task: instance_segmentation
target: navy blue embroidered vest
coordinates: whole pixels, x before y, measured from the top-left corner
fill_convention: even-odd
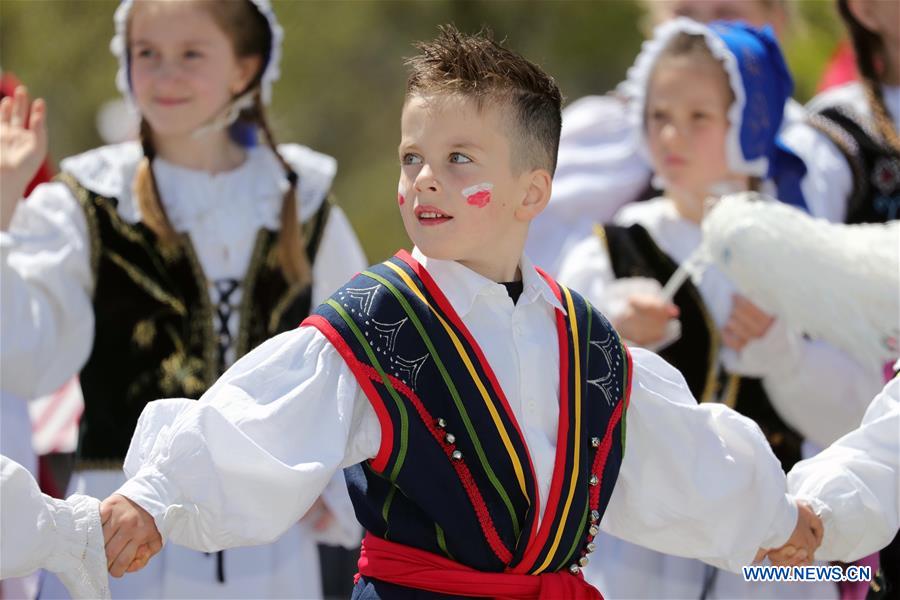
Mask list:
[[[755,421],[760,427],[786,472],[801,459],[802,436],[783,421],[772,406],[759,379],[731,374],[721,369],[718,359],[720,335],[697,288],[688,279],[675,295],[673,301],[679,307],[682,332],[681,337],[658,353],[680,371],[698,402],[720,401]],[[596,231],[606,244],[615,277],[651,277],[664,285],[677,269],[677,264],[656,245],[651,236],[642,226],[636,224],[629,227],[607,226]]]
[[[556,311],[560,364],[560,383],[558,445],[550,497],[539,504],[534,468],[518,423],[497,380],[478,345],[426,270],[403,250],[394,257],[361,273],[320,306],[303,324],[318,328],[339,351],[376,411],[382,430],[381,446],[375,458],[345,471],[358,519],[371,534],[449,558],[479,570],[536,574],[570,568],[575,573],[593,548],[591,542],[615,484],[624,448],[624,415],[630,391],[631,358],[608,321],[579,296],[545,277],[567,311]],[[537,511],[544,515],[538,528]]]

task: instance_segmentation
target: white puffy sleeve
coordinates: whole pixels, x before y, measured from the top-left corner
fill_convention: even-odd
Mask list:
[[[368,266],[365,255],[358,239],[347,217],[339,206],[331,206],[313,266],[313,278],[312,307],[316,306],[324,301],[345,283]],[[316,532],[317,541],[321,543],[351,547],[357,547],[363,532],[357,520],[346,487],[342,471],[337,471],[323,493],[322,498],[334,518],[332,525],[324,530]]]
[[[91,296],[94,284],[91,266],[91,252],[87,222],[82,209],[67,187],[62,182],[39,185],[29,198],[18,205],[9,231],[0,233],[0,320],[3,324],[0,348],[0,378],[3,390],[21,398],[34,398],[53,392],[80,369],[88,358],[93,343],[94,316]]]
[[[816,554],[818,559],[852,561],[883,548],[894,538],[900,526],[900,420],[900,378],[894,378],[872,402],[859,428],[846,435],[814,457],[797,463],[788,476],[789,489],[796,497],[810,501],[823,520],[825,533],[822,544]]]
[[[704,560],[733,571],[751,563],[758,548],[780,547],[790,537],[797,520],[796,507],[786,493],[785,475],[759,427],[751,420],[720,404],[697,404],[681,374],[659,356],[641,349],[633,349],[633,389],[626,417],[627,438],[623,462],[611,500],[601,523],[601,528],[613,535],[660,552]]]
[[[572,289],[576,290],[586,298],[607,317],[611,317],[609,289],[616,281],[608,251],[601,238],[596,234],[588,237],[576,244],[563,258],[558,279],[560,283]]]
[[[613,217],[622,206],[635,200],[647,186],[652,174],[649,164],[639,151],[639,131],[628,117],[626,101],[614,95],[584,97],[574,102],[563,111],[558,160],[553,182],[553,193],[545,210],[531,223],[526,249],[530,259],[553,276],[558,274],[562,257],[574,244],[590,235],[592,224],[611,222]]]
[[[584,219],[590,224],[611,222],[612,218],[623,205],[636,199],[647,185],[652,174],[650,165],[640,150],[640,131],[629,117],[627,101],[615,95],[585,97],[568,106],[563,113],[558,164],[554,179],[553,197],[547,209],[566,219]]]
[[[97,499],[73,494],[68,500],[58,500],[41,493],[35,480],[25,468],[4,456],[0,456],[0,497],[3,509],[0,513],[3,534],[0,538],[0,548],[3,558],[0,562],[0,579],[27,575],[41,568],[56,572],[75,598],[109,598],[103,535]]]
[[[859,425],[870,400],[879,390],[881,377],[876,369],[866,369],[850,355],[825,341],[807,339],[790,328],[783,319],[777,319],[763,336],[750,342],[738,354],[730,349],[722,353],[724,362],[732,372],[761,378],[767,396],[782,419],[806,438],[821,447],[826,446]]]
[[[123,467],[130,478],[118,491],[150,512],[165,539],[197,550],[212,551],[230,547],[262,544],[272,541],[306,512],[340,469],[375,456],[380,442],[380,428],[375,414],[337,350],[313,327],[302,327],[270,339],[235,363],[199,401],[180,399],[159,400],[148,404],[141,416]]]

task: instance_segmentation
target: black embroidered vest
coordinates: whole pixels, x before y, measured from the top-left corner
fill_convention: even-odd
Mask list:
[[[846,223],[882,223],[900,218],[900,153],[867,127],[862,126],[852,114],[834,106],[811,117],[811,123],[830,138],[844,155],[853,174],[854,188],[847,205]]]
[[[689,279],[680,288],[673,300],[680,310],[681,338],[657,353],[682,373],[692,393],[699,402],[719,401],[752,419],[760,426],[785,470],[801,459],[802,437],[778,416],[767,397],[760,379],[729,374],[720,368],[718,357],[721,342],[719,333],[697,289]],[[630,277],[651,277],[664,285],[677,268],[677,264],[657,246],[648,232],[638,224],[628,227],[608,226],[604,229],[598,228],[597,233],[606,242],[614,273],[617,278]]]
[[[95,320],[93,349],[79,376],[86,406],[81,422],[78,457],[84,467],[121,464],[140,415],[146,403],[159,398],[174,397],[199,398],[220,374],[220,350],[214,327],[214,314],[204,273],[189,238],[171,249],[159,247],[155,234],[143,223],[129,224],[117,214],[117,200],[89,192],[67,173],[59,178],[69,186],[83,208],[88,225],[95,287],[93,297]],[[291,285],[282,276],[277,257],[277,231],[262,229],[258,233],[247,273],[241,283],[240,327],[234,347],[236,359],[277,333],[296,327],[311,311],[311,286]],[[308,257],[313,262],[329,211],[328,201],[304,226]]]

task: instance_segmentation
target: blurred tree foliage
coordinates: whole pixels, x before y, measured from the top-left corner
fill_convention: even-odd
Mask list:
[[[297,141],[338,157],[340,168],[335,190],[358,232],[370,260],[380,260],[408,242],[395,209],[398,127],[405,77],[403,58],[413,53],[412,42],[433,37],[439,23],[453,22],[463,30],[474,31],[485,25],[555,76],[568,99],[606,92],[622,79],[639,48],[644,20],[641,5],[629,0],[470,0],[466,1],[332,0],[275,0],[274,5],[287,34],[281,76],[270,113],[275,133],[280,141]],[[112,16],[117,4],[114,0],[0,0],[0,64],[28,84],[34,94],[47,98],[50,109],[51,154],[54,161],[101,144],[95,125],[95,112],[102,103],[117,96],[114,81],[116,64],[107,47],[113,31]],[[793,2],[794,20],[787,47],[788,60],[797,81],[797,100],[805,101],[814,93],[816,82],[842,31],[830,0],[808,0]]]

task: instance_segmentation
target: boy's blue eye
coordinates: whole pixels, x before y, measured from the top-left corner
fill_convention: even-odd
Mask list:
[[[410,153],[402,155],[401,162],[404,165],[414,165],[421,164],[422,160],[420,156]]]
[[[451,153],[449,158],[451,163],[464,164],[473,162],[470,158],[463,154],[456,152]]]

